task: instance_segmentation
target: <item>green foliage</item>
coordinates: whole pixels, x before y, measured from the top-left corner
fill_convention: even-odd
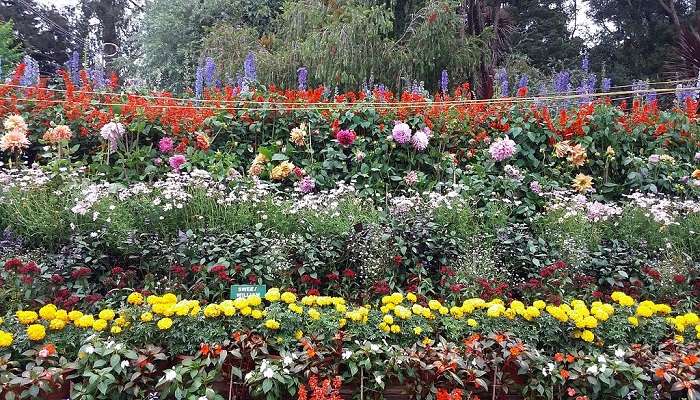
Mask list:
[[[22,55],[21,46],[17,41],[13,31],[14,27],[12,20],[7,21],[0,21],[0,78],[3,78],[4,76],[11,67],[20,60]]]

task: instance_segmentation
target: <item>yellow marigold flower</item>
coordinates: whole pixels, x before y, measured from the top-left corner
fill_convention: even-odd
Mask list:
[[[28,325],[34,323],[38,318],[38,316],[36,312],[32,311],[16,311],[16,316],[19,322],[24,325]]]
[[[391,332],[395,334],[400,333],[401,331],[401,329],[399,325],[392,325],[391,328]]]
[[[62,309],[58,309],[54,317],[54,319],[59,319],[65,321],[63,322],[67,322],[70,320],[67,311]]]
[[[678,343],[682,343],[680,344],[684,343],[684,336],[680,335],[676,335],[674,338],[674,340]]]
[[[257,319],[261,319],[263,316],[263,312],[260,310],[256,309],[251,312],[251,314],[252,318]]]
[[[411,292],[406,295],[406,299],[410,302],[415,303],[417,300],[417,296],[413,293]]]
[[[40,308],[39,312],[39,316],[43,319],[49,321],[55,318],[56,312],[57,312],[57,308],[55,305],[51,304],[47,304]]]
[[[450,314],[456,319],[460,319],[463,317],[464,313],[461,307],[452,306],[450,309]]]
[[[672,311],[671,307],[669,305],[665,304],[656,304],[654,307],[655,312],[664,315],[670,314]]]
[[[510,308],[511,308],[517,312],[518,312],[525,309],[525,304],[518,300],[512,300],[510,304]]]
[[[149,322],[153,320],[153,314],[149,312],[145,312],[141,314],[140,319],[143,322]]]
[[[92,315],[88,314],[89,315],[84,315],[81,317],[76,321],[75,320],[75,325],[80,328],[90,328],[92,327],[94,322],[94,318]]]
[[[391,296],[392,303],[396,305],[402,303],[404,299],[403,295],[400,293],[393,293]]]
[[[347,323],[347,319],[343,318],[342,317],[339,321],[339,327],[341,328],[345,327]]]
[[[449,309],[447,307],[443,306],[441,306],[438,310],[440,314],[444,316],[445,315],[449,314]]]
[[[171,293],[166,293],[161,297],[161,301],[166,304],[173,304],[177,303],[177,297],[175,294]]]
[[[265,299],[270,302],[276,302],[280,300],[281,298],[280,290],[277,288],[272,288],[267,291],[265,295]]]
[[[421,335],[423,331],[424,330],[420,327],[414,327],[413,331],[415,335]]]
[[[540,310],[542,310],[546,308],[546,303],[543,301],[541,300],[537,300],[533,302],[533,306]]]
[[[157,322],[157,325],[160,330],[167,330],[171,328],[173,323],[172,319],[166,317],[161,319]]]
[[[637,327],[639,324],[638,318],[634,317],[635,316],[631,316],[627,319],[630,325]]]
[[[245,306],[247,307],[243,307],[240,311],[241,315],[245,316],[249,316],[251,315],[253,310],[250,306]]]
[[[511,308],[507,308],[503,313],[504,316],[509,319],[512,320],[514,319],[516,315],[516,311],[515,310]]]
[[[597,327],[598,326],[598,322],[596,318],[592,316],[588,316],[584,318],[585,327],[588,328],[592,329]]]
[[[128,320],[125,317],[121,316],[117,318],[116,318],[113,323],[117,326],[122,327],[128,326],[129,324]]]
[[[49,327],[51,330],[55,330],[59,331],[65,328],[66,324],[67,323],[63,320],[59,319],[55,318],[57,319],[52,319],[49,323]]]
[[[320,313],[314,308],[312,308],[308,310],[308,315],[309,315],[311,319],[316,320],[320,319]]]
[[[112,326],[110,330],[111,334],[116,335],[121,333],[122,332],[122,328],[118,326]]]
[[[297,330],[294,335],[295,337],[295,339],[300,340],[303,336],[303,331],[299,330]]]
[[[106,321],[110,321],[114,319],[115,317],[115,313],[113,310],[109,309],[103,309],[98,315],[98,317]]]
[[[429,308],[423,308],[422,313],[422,317],[428,319],[434,319],[435,317]]]
[[[468,326],[473,327],[477,327],[478,325],[477,321],[474,319],[471,318],[467,320],[467,322]]]
[[[262,299],[257,295],[252,295],[247,298],[248,304],[249,305],[252,307],[254,307],[258,306],[262,304]]]
[[[697,314],[693,312],[689,312],[684,315],[684,317],[686,324],[693,325],[697,325],[700,321],[700,319]]]
[[[75,310],[68,312],[68,318],[72,321],[74,322],[80,319],[83,315],[83,313],[79,311]]]
[[[595,338],[595,336],[592,331],[591,331],[587,329],[581,332],[581,339],[587,342],[592,343]]]
[[[388,324],[390,325],[394,323],[393,317],[390,315],[385,315],[383,318],[384,323]]]
[[[344,313],[348,310],[347,309],[346,305],[342,304],[336,304],[335,307],[336,311],[338,311],[340,313]]]
[[[135,305],[139,305],[143,304],[144,300],[144,298],[142,294],[138,292],[132,292],[127,298],[127,300],[128,304]]]
[[[291,292],[285,292],[281,294],[281,300],[286,303],[289,304],[296,302],[296,298],[297,299],[295,294]]]
[[[505,308],[503,305],[499,304],[492,304],[487,310],[487,316],[491,318],[496,318],[500,316],[501,314],[505,312]]]
[[[292,303],[287,307],[293,312],[299,314],[303,313],[303,307],[298,305],[299,304]]]
[[[412,312],[417,315],[422,315],[423,311],[424,308],[419,304],[413,304],[413,306],[411,308]]]
[[[44,326],[40,324],[32,324],[27,327],[26,331],[28,339],[32,341],[40,341],[44,339],[46,335],[46,330]]]
[[[103,319],[98,319],[93,322],[93,323],[92,327],[94,331],[100,332],[106,329],[108,325],[107,321]]]
[[[426,337],[422,340],[422,344],[425,346],[431,345],[433,342],[433,340],[427,337]]]
[[[442,307],[441,303],[437,300],[430,300],[428,303],[428,308],[429,306],[430,310],[436,311],[440,309]]]
[[[201,308],[198,304],[194,306],[189,313],[190,316],[194,317],[198,315],[201,310]]]
[[[265,327],[271,330],[276,330],[280,328],[280,323],[277,321],[273,319],[269,319],[265,321]]]
[[[212,303],[205,306],[205,307],[203,312],[205,317],[208,318],[215,318],[220,316],[221,315],[221,311],[218,306],[217,304]]]
[[[13,342],[13,336],[11,333],[1,330],[0,331],[0,348],[6,348],[11,346]]]

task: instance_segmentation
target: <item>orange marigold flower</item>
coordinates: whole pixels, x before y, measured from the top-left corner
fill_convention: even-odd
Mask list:
[[[554,360],[557,362],[563,362],[564,360],[564,355],[561,353],[556,353],[554,356]]]
[[[570,376],[570,374],[568,370],[563,369],[561,370],[560,371],[560,375],[563,379],[567,380]]]
[[[655,372],[655,376],[659,378],[663,378],[666,372],[664,368],[657,368]]]
[[[688,355],[683,358],[683,362],[686,364],[691,366],[695,364],[699,361],[699,359],[697,355]]]
[[[575,361],[575,357],[571,354],[568,354],[566,357],[566,359],[567,363],[571,363]]]

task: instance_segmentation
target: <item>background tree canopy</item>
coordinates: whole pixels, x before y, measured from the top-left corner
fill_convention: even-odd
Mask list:
[[[216,79],[224,83],[236,83],[243,74],[243,63],[251,53],[255,58],[258,81],[284,87],[296,87],[299,68],[306,68],[310,86],[323,85],[341,90],[380,83],[394,89],[424,85],[430,91],[439,90],[443,69],[448,73],[450,84],[470,81],[481,97],[491,96],[497,70],[505,66],[512,83],[526,73],[532,84],[551,85],[552,74],[563,69],[576,70],[585,54],[589,54],[591,69],[622,84],[639,79],[655,80],[695,76],[700,63],[699,0],[349,0],[80,0],[76,6],[58,8],[55,2],[43,0],[0,0],[0,49],[5,75],[22,56],[19,49],[39,62],[41,72],[48,75],[64,65],[75,51],[84,67],[118,71],[130,85],[177,91],[193,89],[198,66],[202,69],[208,57],[216,63]],[[583,32],[580,25],[585,21],[595,29]]]

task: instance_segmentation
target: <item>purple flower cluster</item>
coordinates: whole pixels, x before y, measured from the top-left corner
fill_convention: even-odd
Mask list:
[[[496,71],[495,79],[500,85],[500,91],[501,97],[508,97],[509,93],[509,87],[508,74],[506,68],[501,68]]]
[[[103,70],[98,68],[93,68],[88,71],[91,80],[93,85],[94,89],[98,90],[106,88],[106,82],[105,75]]]
[[[404,144],[408,143],[411,139],[412,135],[412,131],[408,124],[401,122],[396,121],[392,133],[392,139],[399,144]]]
[[[561,94],[571,91],[571,75],[569,71],[561,71],[554,75],[554,89],[556,93]]]
[[[589,60],[588,53],[585,53],[581,63],[581,70],[585,73],[587,74],[589,71]]]
[[[33,86],[39,84],[39,80],[40,74],[38,62],[31,57],[25,54],[23,61],[25,65],[25,69],[23,74],[20,80],[20,85],[25,86]]]
[[[80,56],[78,52],[74,51],[71,56],[71,57],[66,63],[66,68],[73,82],[76,86],[80,85],[80,77],[79,73],[81,65],[80,64]]]
[[[195,85],[194,89],[195,93],[195,97],[200,100],[202,97],[204,85],[204,69],[200,66],[198,66],[196,71],[195,80]]]
[[[205,60],[203,72],[203,82],[205,86],[210,88],[215,86],[215,80],[216,66],[214,60],[210,57],[206,57]]]
[[[308,86],[307,87],[308,79],[308,71],[306,67],[301,67],[297,70],[298,80],[298,89],[301,90],[306,90]]]
[[[541,185],[537,180],[530,182],[529,186],[531,191],[536,194],[539,195],[542,193],[542,189]]]
[[[448,90],[448,84],[449,82],[448,73],[446,69],[445,69],[441,71],[440,87],[443,94],[447,94]]]
[[[408,171],[404,177],[404,183],[408,186],[415,186],[418,182],[419,179],[416,171]]]
[[[305,194],[310,193],[315,189],[316,185],[315,180],[308,176],[304,176],[306,177],[302,178],[298,185],[298,187],[300,192]]]
[[[610,91],[611,87],[611,78],[603,78],[601,84],[601,86],[602,92],[606,93]]]
[[[244,62],[244,76],[247,81],[252,82],[257,80],[256,63],[255,57],[254,53],[250,52],[247,56]]]
[[[491,144],[488,150],[490,154],[492,159],[499,162],[511,158],[515,154],[516,150],[516,146],[515,142],[507,137],[497,140]]]

